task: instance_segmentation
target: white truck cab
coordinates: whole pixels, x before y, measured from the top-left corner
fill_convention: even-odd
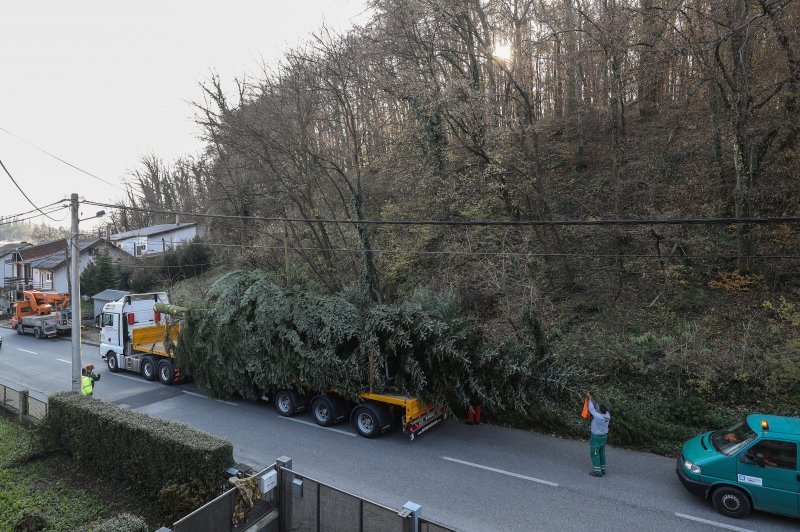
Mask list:
[[[146,360],[153,364],[154,371],[158,361],[132,349],[132,342],[134,330],[150,327],[161,322],[161,317],[154,307],[156,303],[169,303],[167,292],[152,292],[140,294],[129,294],[104,305],[101,320],[100,344],[99,353],[106,361],[111,371],[116,371],[123,369],[143,374],[148,379],[155,376],[148,364],[147,371],[143,371],[143,364]]]

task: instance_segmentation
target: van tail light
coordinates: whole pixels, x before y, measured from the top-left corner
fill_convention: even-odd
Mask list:
[[[128,324],[132,326],[135,322],[135,318],[134,313],[128,313]]]
[[[160,322],[161,318],[161,314],[159,311],[155,311],[154,314],[154,321],[159,322]]]

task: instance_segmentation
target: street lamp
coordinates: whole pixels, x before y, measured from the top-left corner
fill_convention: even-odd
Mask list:
[[[80,252],[78,243],[79,227],[79,222],[103,216],[105,212],[101,210],[92,217],[80,219],[78,210],[79,206],[78,194],[72,193],[70,203],[71,211],[70,254],[70,298],[72,302],[72,324],[71,333],[72,355],[72,390],[78,392],[81,388],[81,370],[82,366],[81,353],[81,311],[80,278]]]

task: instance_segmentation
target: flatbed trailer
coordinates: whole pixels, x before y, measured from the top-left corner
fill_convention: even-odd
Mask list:
[[[404,434],[408,435],[411,441],[448,418],[449,412],[447,408],[429,405],[417,398],[405,395],[368,392],[358,394],[360,401],[351,401],[341,395],[334,389],[314,395],[302,393],[293,388],[283,388],[275,391],[272,395],[276,409],[281,416],[290,417],[309,409],[315,422],[321,426],[331,426],[337,423],[350,420],[358,433],[367,438],[373,438],[392,429],[399,422]]]

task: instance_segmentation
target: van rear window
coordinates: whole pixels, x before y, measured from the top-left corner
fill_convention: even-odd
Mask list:
[[[745,419],[726,429],[717,431],[711,434],[710,439],[713,446],[720,452],[728,456],[734,455],[757,437],[756,433],[750,428]]]

